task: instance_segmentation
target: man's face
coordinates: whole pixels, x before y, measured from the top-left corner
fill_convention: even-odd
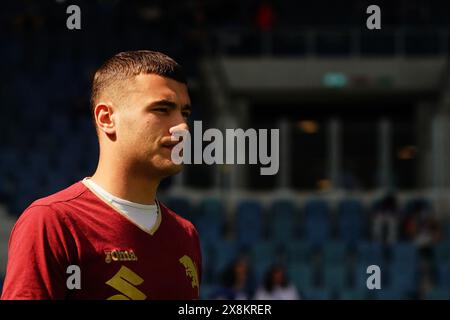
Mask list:
[[[120,100],[121,105],[117,108],[116,121],[116,135],[121,154],[134,164],[133,168],[140,173],[155,175],[162,178],[177,173],[181,170],[181,165],[174,164],[171,160],[171,152],[173,147],[177,142],[171,140],[171,134],[169,130],[174,127],[181,129],[187,129],[187,118],[191,112],[189,95],[186,85],[177,81],[154,74],[142,74],[129,81]]]

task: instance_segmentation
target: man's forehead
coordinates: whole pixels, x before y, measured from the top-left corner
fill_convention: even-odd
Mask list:
[[[131,81],[130,86],[127,88],[132,92],[138,93],[148,98],[160,100],[167,100],[179,104],[190,104],[190,101],[186,84],[177,81],[172,79],[153,74],[141,74],[134,77]]]

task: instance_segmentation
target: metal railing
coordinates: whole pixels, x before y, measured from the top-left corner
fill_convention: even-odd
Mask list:
[[[254,29],[242,28],[233,28],[231,29],[217,29],[212,32],[213,53],[220,55],[282,56],[315,56],[328,55],[351,56],[385,55],[390,56],[440,55],[445,56],[449,55],[450,38],[450,28],[383,28],[379,30],[367,30],[360,28],[336,28],[330,29],[318,28],[298,29],[290,28],[278,29],[268,32],[260,32]]]

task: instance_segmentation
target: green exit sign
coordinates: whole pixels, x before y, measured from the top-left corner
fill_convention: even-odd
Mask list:
[[[347,76],[345,74],[341,73],[333,72],[329,72],[331,73],[326,73],[323,78],[323,82],[324,86],[334,88],[341,88],[346,86],[348,82]]]

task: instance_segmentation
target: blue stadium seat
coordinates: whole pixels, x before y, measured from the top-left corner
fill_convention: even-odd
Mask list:
[[[271,262],[275,262],[277,255],[277,244],[269,240],[268,240],[266,241],[259,242],[253,245],[250,250],[251,258],[252,262],[255,263],[260,263],[268,261]]]
[[[251,269],[250,269],[253,282],[256,284],[259,284],[263,283],[267,273],[270,269],[273,266],[274,262],[269,260],[262,260],[258,262],[252,262],[251,265]]]
[[[443,231],[445,238],[447,242],[450,242],[450,221],[446,221],[443,226]]]
[[[295,207],[293,202],[289,200],[276,200],[272,205],[270,212],[271,218],[269,222],[269,237],[275,241],[281,243],[289,243],[294,238],[295,232]]]
[[[364,241],[357,244],[357,251],[358,259],[363,263],[367,265],[376,264],[374,265],[379,265],[383,264],[384,260],[383,246],[378,242]]]
[[[297,240],[287,244],[285,249],[287,254],[288,260],[291,263],[308,263],[311,255],[311,247],[309,243],[305,241],[301,240]]]
[[[417,266],[412,264],[404,263],[391,263],[388,268],[389,268],[389,283],[388,288],[399,292],[411,293],[418,289],[418,273]]]
[[[271,266],[275,264],[281,264],[282,260],[280,254],[281,253],[279,249],[278,244],[270,240],[265,241],[254,244],[250,251],[251,263],[253,267],[254,274],[256,283],[260,283],[262,281],[264,276]]]
[[[436,283],[438,283],[441,288],[446,289],[450,289],[450,263],[445,263],[437,266],[437,279]]]
[[[340,264],[336,262],[331,264],[326,264],[323,272],[324,286],[329,289],[341,291],[348,286],[347,275],[347,270],[345,264],[341,263]]]
[[[339,242],[330,242],[325,244],[322,249],[323,251],[323,256],[325,264],[341,263],[345,261],[347,254],[347,247],[345,243],[341,242],[337,241]]]
[[[210,243],[220,241],[224,227],[225,223],[225,219],[226,215],[224,206],[222,201],[214,198],[210,198],[202,201],[199,206],[199,214],[196,226],[200,235],[201,241]]]
[[[292,282],[297,288],[299,292],[303,292],[304,289],[313,287],[315,283],[314,279],[315,279],[314,271],[309,264],[305,263],[295,263],[288,266],[288,272],[289,278]]]
[[[202,260],[202,283],[210,283],[212,280],[212,267],[213,262],[211,258],[211,247],[212,246],[207,243],[203,242],[200,243],[201,248]]]
[[[220,279],[221,274],[228,265],[237,258],[239,254],[239,250],[237,245],[234,241],[224,240],[212,244],[211,249],[211,258],[213,259],[212,268],[212,275],[213,279]]]
[[[446,240],[439,243],[433,247],[433,254],[434,262],[439,265],[440,264],[450,263],[450,241]]]
[[[339,223],[338,228],[339,238],[349,244],[355,244],[361,239],[362,235],[364,217],[363,214],[364,214],[363,207],[360,201],[356,200],[347,199],[342,201],[339,205],[338,211]]]
[[[238,242],[241,247],[251,247],[255,243],[260,240],[262,232],[262,206],[259,202],[251,200],[244,200],[238,203],[236,211],[236,229]]]
[[[418,254],[417,247],[412,243],[405,242],[401,243],[397,243],[392,245],[391,250],[391,262],[397,264],[403,264],[416,265],[418,262]]]
[[[314,246],[321,246],[329,239],[330,231],[330,223],[329,208],[326,202],[322,200],[309,200],[305,206],[305,235],[307,240]]]

